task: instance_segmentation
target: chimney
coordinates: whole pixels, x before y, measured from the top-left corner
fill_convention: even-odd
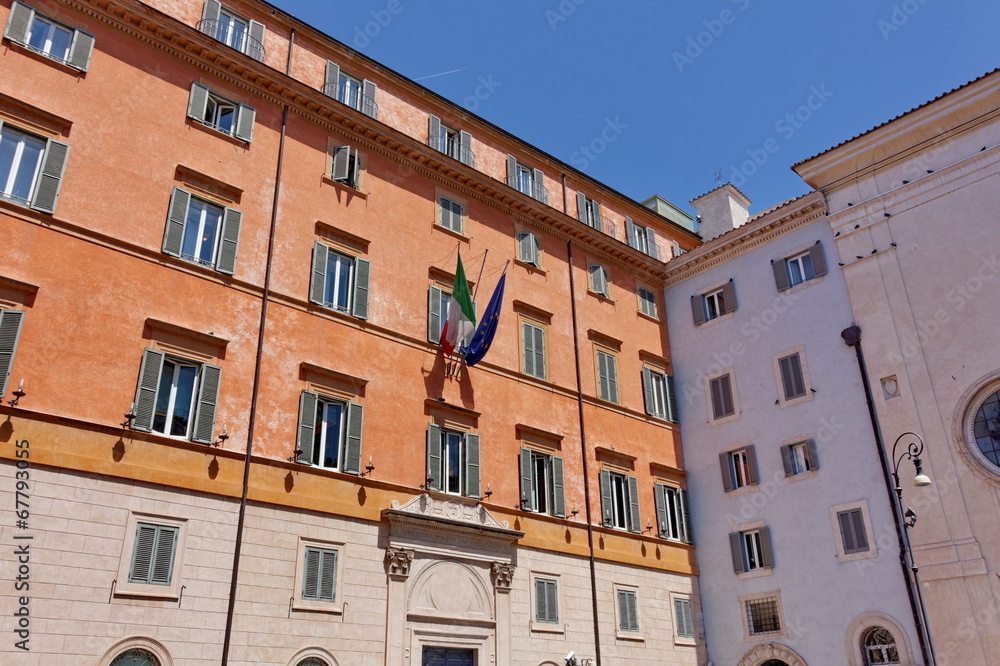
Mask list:
[[[702,238],[706,242],[746,223],[749,218],[748,208],[752,201],[731,183],[727,182],[715,189],[690,201],[695,206],[699,220],[699,227],[698,231]]]

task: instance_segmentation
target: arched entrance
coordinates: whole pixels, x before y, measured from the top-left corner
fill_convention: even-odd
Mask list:
[[[786,646],[775,643],[767,643],[755,646],[748,651],[739,662],[738,666],[809,666],[796,652]]]

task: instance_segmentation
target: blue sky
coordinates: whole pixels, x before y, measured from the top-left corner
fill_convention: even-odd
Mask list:
[[[715,187],[717,170],[753,199],[753,213],[809,190],[791,170],[790,166],[1000,66],[1000,4],[994,0],[667,0],[663,1],[553,0],[353,0],[346,2],[271,0],[288,12],[638,201],[657,193],[690,212],[689,200]]]

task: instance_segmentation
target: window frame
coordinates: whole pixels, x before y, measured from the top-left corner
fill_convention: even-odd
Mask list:
[[[676,388],[673,376],[668,374],[661,369],[644,364],[642,368],[642,379],[646,414],[673,423],[679,423],[676,395]]]
[[[519,319],[520,329],[521,373],[530,377],[548,382],[547,355],[547,325],[537,321],[527,319],[523,317]],[[541,343],[541,350],[536,349],[539,339]],[[529,331],[531,343],[529,348]]]
[[[329,311],[361,319],[367,319],[369,315],[369,305],[371,262],[364,258],[348,253],[342,249],[317,240],[314,241],[311,274],[309,289],[309,301]],[[351,263],[347,291],[348,304],[342,307],[332,302],[326,301],[329,279],[329,262],[331,253]]]
[[[695,624],[696,616],[692,599],[690,595],[670,592],[670,596],[674,641],[675,645],[697,645],[697,630]]]
[[[771,575],[774,568],[773,550],[770,529],[763,521],[749,524],[736,526],[729,534],[730,552],[734,574],[741,578],[751,578]]]
[[[242,227],[242,211],[196,195],[190,191],[178,186],[174,186],[170,200],[162,249],[163,253],[193,264],[231,276],[235,273],[239,252],[239,243]],[[184,243],[189,230],[192,202],[220,210],[220,215],[216,228],[211,262],[184,253]]]
[[[641,635],[641,627],[638,588],[614,584],[615,594],[616,637],[623,638],[634,638]],[[633,611],[634,618],[630,616],[629,610]],[[631,599],[631,609],[627,608]],[[625,607],[623,610],[623,601],[625,601]]]
[[[256,111],[253,107],[220,94],[209,87],[197,81],[192,81],[187,112],[187,116],[200,126],[206,127],[223,135],[248,144],[252,142],[255,123]],[[218,110],[223,107],[233,108],[233,116],[232,127],[228,129],[218,124]],[[212,119],[208,119],[211,110]]]
[[[347,474],[360,475],[363,446],[364,418],[364,405],[344,397],[334,397],[315,391],[303,390],[300,396],[295,456],[296,462],[325,470]],[[320,421],[320,408],[329,406],[342,405],[341,420],[339,428],[337,465],[327,467],[323,456],[327,442],[322,442],[322,447],[316,448],[322,433],[317,431]]]
[[[542,249],[540,239],[536,233],[522,230],[518,230],[515,235],[517,244],[517,260],[518,262],[536,269],[542,269]]]
[[[740,606],[745,642],[759,641],[763,637],[774,639],[786,638],[788,634],[788,628],[784,617],[782,600],[780,590],[769,591],[739,596],[738,601]],[[755,631],[751,623],[750,604],[764,601],[772,601],[775,606],[775,615],[779,628],[774,631]]]
[[[33,172],[28,200],[3,191],[0,195],[0,201],[54,215],[70,151],[69,144],[22,129],[16,124],[0,120],[0,138],[7,132],[18,135],[24,138],[44,143]],[[15,179],[20,169],[20,157],[18,157],[18,169],[7,173],[7,180]],[[23,155],[23,148],[17,148],[16,152]]]
[[[785,477],[792,479],[803,478],[814,475],[819,469],[819,464],[816,443],[812,438],[790,440],[783,444],[780,450]]]
[[[732,367],[721,372],[705,377],[705,385],[709,425],[717,425],[729,422],[740,418],[740,413],[734,373]],[[721,413],[717,406],[717,392],[721,403]],[[727,401],[730,411],[726,411]],[[728,392],[723,388],[728,386]]]
[[[376,83],[352,73],[342,70],[338,64],[328,60],[326,64],[323,93],[329,97],[357,111],[374,119],[378,119],[378,87]],[[352,101],[347,93],[347,88],[341,81],[342,77],[346,83],[353,83],[357,85],[356,99]]]
[[[611,281],[608,270],[602,265],[595,263],[588,263],[588,290],[594,294],[607,299],[611,299],[610,292]]]
[[[561,615],[560,584],[559,586],[560,575],[554,574],[532,571],[528,573],[531,581],[531,619],[529,625],[530,630],[534,632],[557,633],[564,633]],[[546,592],[545,604],[539,602],[539,585],[540,581],[551,592]],[[554,615],[548,612],[551,605],[555,607]],[[546,618],[539,617],[545,611]]]
[[[651,226],[637,223],[630,217],[625,217],[626,237],[626,243],[632,248],[657,260],[660,260],[660,254],[655,231]]]
[[[601,525],[607,528],[626,531],[638,534],[642,534],[640,501],[637,478],[626,473],[610,469],[601,469],[599,475],[601,494],[601,506],[602,512]]]
[[[427,474],[425,486],[428,490],[449,495],[481,499],[481,449],[480,434],[432,422],[427,426]],[[459,446],[458,483],[459,489],[455,491],[446,487],[447,474],[449,470],[446,458],[446,448],[450,445],[448,437],[455,437]]]
[[[31,5],[16,1],[12,3],[4,33],[5,37],[13,43],[58,63],[85,73],[89,68],[96,39],[92,34],[71,26],[38,11]],[[65,53],[60,57],[49,50],[30,43],[36,21],[49,24],[48,32],[58,28],[70,34]]]
[[[814,392],[812,388],[804,352],[804,346],[800,346],[775,354],[772,358],[777,390],[777,401],[780,408],[788,407],[812,400]]]
[[[363,193],[363,183],[366,172],[364,159],[359,150],[348,145],[331,145],[328,160],[328,172],[326,176],[330,181]]]
[[[515,190],[532,198],[544,204],[548,204],[548,193],[544,183],[544,174],[541,170],[529,167],[512,155],[507,155],[507,184]]]
[[[656,294],[653,290],[648,289],[642,286],[637,286],[637,296],[639,307],[639,312],[648,317],[658,320],[658,310]],[[648,294],[648,298],[644,298],[644,294]]]
[[[347,546],[346,542],[317,539],[303,536],[298,537],[296,549],[296,565],[293,585],[291,610],[296,611],[308,611],[339,615],[343,613],[344,601],[342,591],[343,572],[345,564]],[[333,600],[305,597],[306,569],[306,554],[312,551],[322,551],[335,553],[335,570],[333,574]]]
[[[184,558],[186,551],[187,519],[135,511],[129,513],[124,529],[122,553],[120,558],[116,585],[113,593],[116,598],[121,596],[179,600],[184,580]],[[140,525],[163,527],[174,531],[176,536],[174,540],[170,566],[171,573],[169,582],[165,583],[140,582],[132,579],[133,566],[137,553],[137,539]]]
[[[735,281],[731,279],[725,282],[720,283],[691,296],[691,303],[694,325],[699,326],[729,318],[731,314],[737,310],[738,306],[735,290]]]
[[[263,42],[266,30],[265,25],[252,19],[248,19],[226,7],[217,0],[206,0],[198,29],[203,33],[223,44],[258,61],[263,61],[265,54]],[[238,46],[232,43],[231,37],[232,29],[225,29],[227,35],[225,39],[221,38],[223,27],[222,17],[224,13],[230,21],[246,22],[246,26],[243,32],[242,43]]]
[[[466,217],[465,208],[465,203],[457,200],[447,195],[438,193],[437,198],[437,224],[444,229],[461,235],[465,235],[465,221]],[[457,217],[457,228],[455,228],[455,221]],[[448,201],[449,206],[444,205]],[[458,208],[457,213],[454,207]]]
[[[601,204],[595,200],[588,197],[583,192],[577,192],[577,206],[578,220],[597,231],[602,233],[603,227],[603,216]]]
[[[755,445],[747,443],[740,443],[719,454],[724,489],[725,493],[744,491],[749,488],[756,488],[759,484],[759,474],[755,450]],[[738,458],[742,455],[742,461]]]
[[[834,506],[829,509],[837,555],[838,562],[849,562],[878,557],[878,546],[875,536],[868,506],[866,499]],[[855,548],[849,551],[844,539],[841,515],[858,515],[853,512],[860,512],[860,518],[864,536],[867,542],[867,548],[862,551]],[[858,525],[852,519],[852,527],[856,529]]]
[[[10,385],[10,377],[13,369],[20,337],[26,316],[26,310],[0,308],[0,399],[5,396]]]
[[[675,485],[659,482],[655,482],[654,487],[654,495],[657,518],[657,533],[659,538],[680,543],[693,544],[693,531],[687,490]]]
[[[798,248],[779,258],[771,261],[773,274],[777,291],[781,292],[815,282],[828,272],[821,240],[817,240],[814,244]],[[811,275],[806,276],[804,257],[809,257]],[[799,268],[799,280],[795,279],[792,272],[792,264],[797,264]]]
[[[607,348],[595,346],[595,350],[596,398],[613,404],[620,405],[620,397],[617,366],[618,354]]]
[[[146,347],[143,353],[134,403],[136,417],[132,420],[131,429],[171,438],[210,445],[215,439],[215,423],[220,391],[222,368],[213,364]],[[183,436],[166,434],[153,430],[160,395],[163,366],[168,360],[189,367],[199,367],[192,391],[192,401],[193,407],[187,428],[187,434]]]
[[[519,463],[521,498],[519,506],[521,510],[562,518],[566,518],[564,461],[562,457],[522,446],[519,453]],[[544,465],[545,469],[542,480],[539,479],[538,469],[539,465]],[[539,497],[545,498],[544,508],[540,502]]]

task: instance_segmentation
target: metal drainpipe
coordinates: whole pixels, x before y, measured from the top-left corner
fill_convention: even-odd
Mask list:
[[[914,581],[911,579],[906,557],[907,545],[901,510],[889,469],[879,422],[875,408],[861,345],[861,328],[855,324],[841,331],[842,338],[848,346],[854,347],[862,380],[872,427],[885,484],[893,511],[895,528],[900,546],[899,559],[906,585],[914,623],[918,633],[918,639],[924,663],[928,666],[933,666],[932,651],[928,649],[929,641],[920,609],[922,603],[918,604],[919,588],[914,589]]]
[[[283,112],[275,181],[265,276],[262,299],[254,377],[252,388],[246,453],[243,476],[242,493],[239,511],[231,580],[221,663],[222,666],[227,666],[233,625],[240,557],[247,505],[253,441],[255,426],[258,394],[260,383],[263,349],[274,245],[275,230],[278,213],[282,168],[289,107],[285,105]]]
[[[578,409],[585,498],[585,513],[587,526],[589,565],[591,584],[596,666],[601,666],[601,658],[600,637],[598,617],[598,604],[596,586],[596,567],[589,478],[588,463],[588,450],[586,437],[579,348],[573,267],[572,241],[567,241],[571,306]]]

